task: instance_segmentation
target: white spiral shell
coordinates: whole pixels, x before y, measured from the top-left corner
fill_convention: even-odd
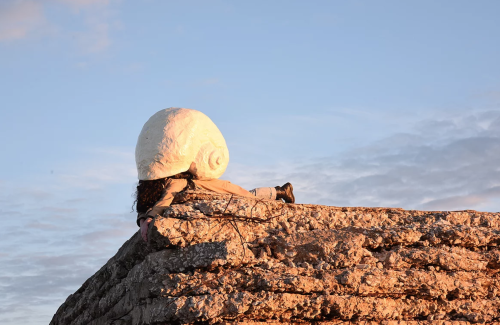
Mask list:
[[[171,176],[189,170],[196,178],[201,179],[219,178],[226,170],[229,160],[229,153],[225,140],[216,125],[204,114],[195,110],[183,108],[168,108],[155,113],[145,124],[139,136],[136,148],[136,162],[139,180],[152,180]]]

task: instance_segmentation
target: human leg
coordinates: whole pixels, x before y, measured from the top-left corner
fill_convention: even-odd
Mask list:
[[[250,190],[249,192],[255,196],[260,198],[267,199],[275,200],[276,198],[276,189],[272,187],[260,187]]]
[[[295,198],[293,192],[293,187],[291,183],[287,183],[282,186],[270,187],[255,188],[255,189],[248,191],[257,197],[266,199],[277,200],[283,199],[287,203],[295,203]]]

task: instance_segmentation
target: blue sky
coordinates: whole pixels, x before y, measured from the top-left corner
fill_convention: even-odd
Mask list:
[[[500,211],[500,63],[499,1],[289,1],[31,0],[1,0],[0,7],[0,129],[2,157],[0,161],[0,208],[5,226],[0,231],[0,324],[47,324],[59,305],[116,252],[123,242],[137,230],[131,207],[136,174],[134,159],[135,142],[144,122],[158,110],[169,107],[186,107],[203,111],[219,126],[229,146],[231,161],[224,178],[247,188],[279,185],[290,180],[294,185],[298,202],[343,206],[385,206],[432,210],[475,209],[489,211]]]

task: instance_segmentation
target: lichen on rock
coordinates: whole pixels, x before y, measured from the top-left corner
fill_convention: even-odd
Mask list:
[[[349,208],[299,204],[287,204],[277,201],[246,198],[203,191],[187,191],[180,194],[163,216],[155,219],[149,230],[149,243],[144,243],[138,233],[132,236],[110,260],[60,306],[50,325],[81,324],[285,324],[299,323],[332,324],[450,324],[491,323],[500,321],[500,214],[471,211],[419,211],[394,208]]]

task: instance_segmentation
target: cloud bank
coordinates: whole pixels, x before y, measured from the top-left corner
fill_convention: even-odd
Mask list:
[[[59,305],[89,277],[99,269],[137,229],[134,221],[136,216],[131,213],[132,196],[136,173],[131,149],[124,152],[114,149],[85,151],[87,158],[77,162],[71,162],[65,166],[58,166],[54,174],[44,176],[32,177],[27,181],[0,181],[0,212],[3,217],[3,226],[0,230],[0,298],[0,324],[48,324]]]
[[[491,211],[500,211],[500,111],[493,110],[473,113],[462,116],[431,119],[418,122],[408,128],[408,132],[399,133],[335,157],[326,157],[303,160],[299,162],[254,168],[250,166],[233,166],[227,171],[230,178],[246,187],[269,186],[280,185],[288,180],[294,183],[299,202],[343,206],[380,206],[401,207],[409,209],[444,210],[477,209]]]

